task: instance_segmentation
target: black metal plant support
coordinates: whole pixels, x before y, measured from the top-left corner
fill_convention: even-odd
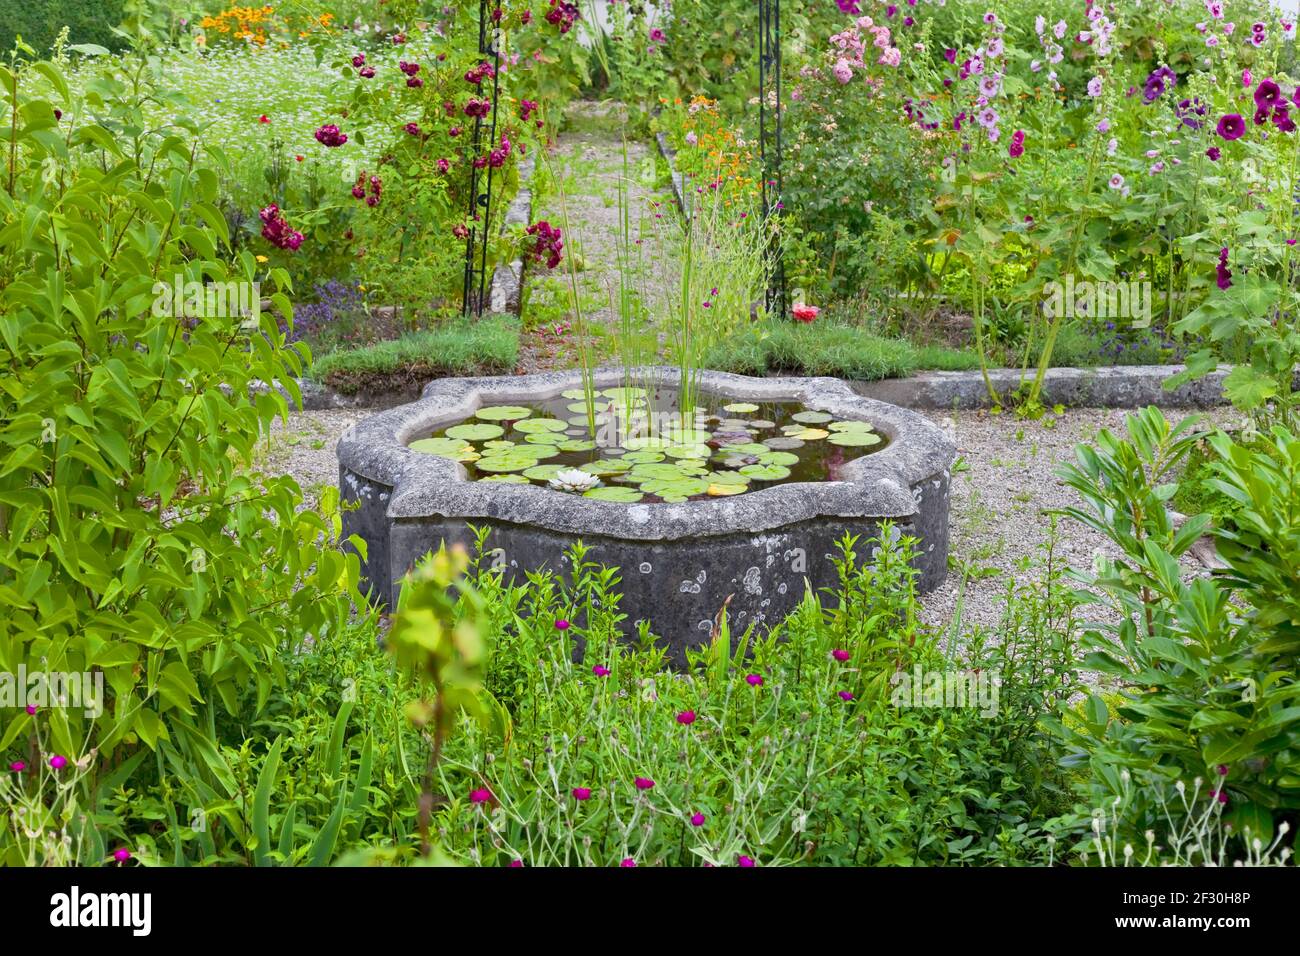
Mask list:
[[[759,0],[759,67],[760,153],[762,169],[762,209],[765,228],[770,229],[766,265],[767,279],[766,306],[768,313],[784,319],[787,313],[787,295],[782,242],[777,221],[782,209],[782,124],[783,120],[780,0]]]
[[[479,45],[480,62],[492,61],[490,116],[476,115],[473,134],[468,211],[469,219],[463,282],[463,312],[466,317],[481,317],[487,302],[488,285],[487,268],[493,175],[493,165],[482,161],[497,145],[497,109],[501,52],[499,23],[502,17],[500,1],[480,0],[479,25]],[[476,97],[481,99],[484,93],[484,78],[479,78]]]

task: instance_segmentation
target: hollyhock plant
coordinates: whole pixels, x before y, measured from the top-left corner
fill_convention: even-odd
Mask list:
[[[1008,153],[1011,158],[1017,158],[1023,155],[1025,134],[1022,130],[1016,130],[1013,134],[1008,149]]]
[[[1237,139],[1244,135],[1246,126],[1242,117],[1238,114],[1225,114],[1218,122],[1216,132],[1223,140],[1232,141]]]
[[[1218,261],[1216,267],[1216,279],[1217,285],[1220,290],[1228,290],[1232,285],[1232,273],[1228,266],[1229,255],[1230,251],[1228,247],[1223,247],[1220,252]]]

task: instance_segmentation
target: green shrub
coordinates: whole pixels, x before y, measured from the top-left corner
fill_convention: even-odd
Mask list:
[[[49,52],[62,28],[69,27],[69,42],[73,44],[95,44],[111,49],[122,49],[126,43],[111,31],[124,20],[125,0],[0,0],[0,50],[9,51],[18,37],[41,54]]]

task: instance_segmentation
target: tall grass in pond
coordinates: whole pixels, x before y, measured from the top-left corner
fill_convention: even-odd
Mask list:
[[[617,199],[619,222],[616,246],[617,278],[618,284],[617,295],[610,289],[611,301],[618,319],[617,348],[623,367],[622,413],[625,420],[631,420],[636,410],[635,390],[639,388],[652,391],[657,384],[645,373],[638,371],[657,362],[658,342],[649,318],[648,303],[652,294],[647,283],[651,265],[645,256],[643,210],[635,209],[631,193],[633,178],[628,140],[624,134],[622,142],[622,166],[617,185]]]

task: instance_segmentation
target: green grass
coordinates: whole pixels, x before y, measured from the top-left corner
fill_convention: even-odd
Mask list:
[[[438,328],[410,333],[401,338],[355,349],[334,352],[319,358],[310,371],[310,377],[345,394],[354,394],[362,390],[398,388],[442,376],[502,374],[513,371],[518,361],[520,328],[518,320],[513,316],[497,315],[474,321],[456,320]]]
[[[788,374],[811,376],[831,376],[857,380],[873,380],[905,376],[921,369],[962,370],[979,367],[974,353],[937,346],[917,346],[905,340],[885,338],[848,325],[818,322],[806,325],[769,323],[758,329],[750,329],[715,346],[705,356],[705,367],[747,375]]]

